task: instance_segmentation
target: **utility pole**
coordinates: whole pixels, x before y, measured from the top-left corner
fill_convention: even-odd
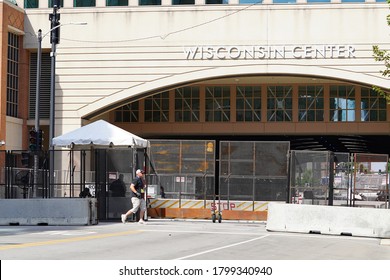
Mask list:
[[[43,35],[40,28],[38,32],[37,67],[36,96],[35,113],[35,128],[34,128],[36,135],[36,149],[34,152],[34,186],[37,186],[39,170],[39,154],[42,154],[43,131],[40,129],[39,118],[40,120],[39,112],[40,94],[41,72],[42,42],[43,38],[50,33],[51,53],[50,52],[51,60],[51,75],[50,98],[50,115],[49,138],[49,151],[50,155],[49,159],[49,193],[45,195],[50,197],[50,195],[52,186],[54,186],[54,148],[52,144],[52,141],[54,137],[55,115],[55,75],[56,53],[56,45],[59,44],[60,36],[60,27],[62,26],[59,21],[60,19],[60,15],[58,11],[60,8],[60,0],[53,0],[53,13],[49,14],[49,20],[51,23],[51,29]],[[82,22],[76,23],[72,22],[62,25],[86,25],[86,22]],[[34,198],[36,195],[36,188],[34,188],[33,192]]]
[[[50,99],[50,110],[49,143],[50,158],[49,171],[49,197],[51,193],[51,189],[54,185],[54,148],[52,142],[54,137],[55,119],[55,76],[56,54],[56,46],[59,42],[60,28],[60,24],[59,22],[60,18],[60,14],[57,12],[60,8],[60,0],[53,0],[53,13],[49,15],[49,19],[51,22],[51,36],[50,40],[52,45],[51,48],[51,76]]]
[[[42,144],[39,137],[38,133],[40,133],[40,110],[39,106],[40,100],[40,88],[41,66],[41,58],[42,50],[41,52],[42,35],[42,31],[40,28],[38,31],[38,38],[37,61],[36,88],[35,121],[36,141],[36,145],[37,149],[34,154],[34,158],[33,179],[33,197],[35,198],[37,194],[37,187],[39,175],[39,154],[41,150]]]

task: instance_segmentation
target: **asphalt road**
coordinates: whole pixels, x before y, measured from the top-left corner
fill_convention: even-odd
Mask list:
[[[102,222],[97,225],[89,226],[0,226],[0,260],[7,260],[390,260],[390,241],[374,238],[363,238],[359,237],[267,232],[265,223],[248,221],[222,221],[222,223],[213,223],[207,220],[167,220],[151,219],[147,224],[111,222]]]

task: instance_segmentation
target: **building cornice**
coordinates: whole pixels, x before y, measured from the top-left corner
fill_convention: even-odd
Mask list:
[[[24,13],[25,10],[17,5],[17,3],[12,3],[11,1],[7,0],[0,0],[0,4],[4,4],[9,6],[10,7],[23,13]]]

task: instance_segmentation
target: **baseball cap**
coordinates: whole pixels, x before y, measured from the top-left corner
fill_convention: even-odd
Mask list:
[[[145,173],[144,170],[138,169],[137,171],[136,169],[136,174],[142,173],[143,175]]]

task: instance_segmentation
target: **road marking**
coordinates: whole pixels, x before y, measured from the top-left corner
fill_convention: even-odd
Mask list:
[[[216,248],[209,250],[190,255],[175,259],[176,260],[181,260],[186,259],[197,256],[220,250],[221,250],[232,247],[255,241],[268,237],[270,235],[266,235],[259,237],[244,241],[232,244],[229,244],[229,245]]]
[[[19,244],[0,246],[0,251],[5,250],[23,248],[40,246],[53,245],[67,243],[82,241],[97,239],[107,238],[112,237],[121,236],[138,233],[142,232],[142,230],[130,230],[132,231],[128,231],[112,233],[102,234],[90,236],[83,236],[64,239],[50,240],[38,242],[34,242]]]
[[[40,232],[30,233],[33,235],[56,235],[73,236],[80,236],[84,235],[97,234],[97,232],[89,231],[91,232],[83,231],[42,231],[44,232]]]
[[[229,235],[243,235],[258,236],[263,234],[256,232],[238,232],[216,231],[205,231],[197,230],[199,231],[191,230],[179,230],[171,229],[173,230],[165,229],[144,229],[141,231],[148,232],[159,232],[178,233],[189,233],[206,234]]]

